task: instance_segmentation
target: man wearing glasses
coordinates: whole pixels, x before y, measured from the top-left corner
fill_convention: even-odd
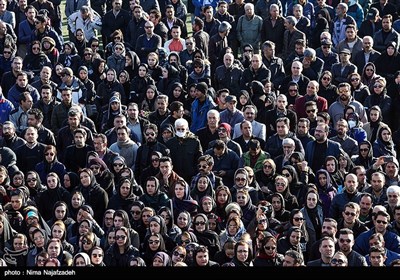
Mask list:
[[[357,237],[355,241],[354,250],[358,252],[363,255],[367,255],[369,252],[369,240],[371,236],[375,233],[380,233],[383,235],[386,249],[399,253],[400,253],[400,236],[388,230],[388,226],[390,221],[390,217],[388,213],[383,211],[378,211],[375,216],[374,222],[374,227],[367,231],[362,233]]]

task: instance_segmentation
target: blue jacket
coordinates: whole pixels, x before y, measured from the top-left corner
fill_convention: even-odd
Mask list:
[[[375,228],[371,228],[371,229],[367,231],[362,233],[355,239],[355,243],[352,249],[358,252],[362,255],[367,255],[369,251],[370,246],[369,245],[369,240],[370,236],[376,232]],[[384,233],[385,248],[389,250],[393,251],[397,253],[400,253],[400,236],[392,232],[387,229],[385,235]]]
[[[216,106],[215,102],[212,99],[208,94],[204,103],[202,107],[200,109],[198,99],[197,99],[193,101],[191,110],[192,114],[192,122],[190,127],[190,131],[194,133],[199,129],[206,126],[207,122],[207,113],[208,111]]]
[[[4,122],[9,120],[9,116],[10,114],[14,109],[15,108],[13,104],[1,94],[0,95],[0,123],[4,123]]]

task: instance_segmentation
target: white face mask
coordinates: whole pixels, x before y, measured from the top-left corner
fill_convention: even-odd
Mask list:
[[[186,136],[186,131],[182,132],[180,131],[178,131],[175,133],[177,137],[181,138],[185,138]]]
[[[348,124],[350,129],[356,126],[356,121],[348,121]]]

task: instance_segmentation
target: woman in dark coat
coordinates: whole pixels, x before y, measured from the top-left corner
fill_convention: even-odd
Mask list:
[[[376,60],[374,63],[376,67],[376,72],[380,74],[382,76],[387,79],[388,84],[392,83],[394,80],[394,75],[396,71],[400,69],[400,55],[398,51],[397,50],[398,46],[397,46],[396,42],[390,41],[392,42],[389,42],[386,48]]]
[[[363,103],[366,108],[370,108],[375,105],[379,106],[381,110],[382,120],[384,123],[389,124],[391,123],[392,104],[392,100],[390,96],[387,95],[387,89],[386,91],[387,81],[389,81],[384,78],[378,78],[375,82],[372,89],[371,94],[366,98],[364,103]]]
[[[31,45],[31,49],[30,50],[26,56],[23,61],[23,70],[25,71],[32,72],[35,76],[39,76],[41,69],[43,66],[47,66],[52,67],[52,64],[50,60],[47,56],[42,50],[42,46],[40,41],[33,41]]]
[[[117,77],[116,71],[111,68],[106,71],[106,75],[107,77],[98,86],[97,91],[96,102],[98,107],[98,111],[102,109],[104,106],[108,106],[109,104],[110,99],[113,95],[115,91],[120,93],[120,99],[122,104],[126,104],[127,100],[127,97],[123,95],[124,91],[123,87],[118,80]]]
[[[135,102],[136,104],[140,104],[140,103],[143,99],[145,95],[147,87],[150,85],[155,85],[155,82],[148,72],[148,68],[147,64],[141,63],[138,68],[138,74],[132,78],[130,85],[130,94],[128,97],[128,102]]]
[[[113,209],[115,210],[122,209],[128,212],[130,211],[130,207],[133,202],[137,200],[138,200],[139,197],[134,194],[132,189],[131,186],[131,181],[128,179],[122,179],[116,187],[116,193],[110,197],[109,203],[108,205],[108,209]]]
[[[104,213],[107,208],[108,202],[108,196],[106,191],[100,187],[100,186],[97,182],[92,170],[87,168],[83,168],[79,173],[80,179],[80,183],[76,190],[80,191],[85,199],[86,203],[90,205],[94,212],[94,218],[98,224],[101,224],[103,219]]]

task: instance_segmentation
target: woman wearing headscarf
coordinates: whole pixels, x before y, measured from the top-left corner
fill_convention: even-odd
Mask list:
[[[397,157],[397,153],[395,149],[392,137],[392,132],[390,128],[391,127],[383,127],[378,130],[377,134],[377,138],[373,144],[373,156],[377,158],[381,156],[392,156]]]
[[[351,87],[351,94],[355,100],[363,104],[368,96],[370,95],[370,90],[368,86],[364,84],[361,80],[361,76],[357,73],[353,73],[349,75],[349,83]]]
[[[127,227],[121,227],[115,231],[115,242],[105,253],[104,259],[104,263],[108,266],[113,267],[129,267],[129,261],[131,257],[138,257],[140,254],[138,249],[131,245],[130,236]]]
[[[156,110],[156,105],[157,97],[159,94],[156,86],[154,85],[149,85],[148,87],[147,85],[146,91],[144,97],[141,102],[139,107],[141,112],[143,112],[144,116],[147,117],[149,113],[150,113]]]
[[[52,66],[51,62],[47,56],[42,50],[42,46],[40,41],[33,41],[30,46],[31,49],[26,56],[23,61],[23,70],[25,71],[32,72],[35,76],[40,74],[41,69],[43,66],[47,66],[52,67]]]
[[[49,221],[48,219],[46,223],[51,227],[57,221],[62,221],[65,225],[67,227],[72,224],[76,222],[75,221],[70,215],[68,205],[65,201],[59,201],[54,204],[53,210],[52,212],[53,216]]]
[[[30,193],[30,197],[36,204],[37,205],[40,195],[47,189],[47,187],[43,185],[39,175],[36,171],[27,171],[26,181],[26,185],[28,188]]]
[[[170,257],[167,253],[163,252],[158,252],[154,255],[152,265],[154,267],[168,267],[172,266],[171,258]]]
[[[322,227],[323,221],[325,216],[324,215],[322,206],[320,205],[319,196],[317,191],[313,189],[309,189],[306,195],[306,199],[304,207],[300,210],[303,214],[304,220],[305,218],[306,228],[309,239],[307,243],[310,247],[316,241],[321,238]]]
[[[124,70],[128,73],[130,78],[128,81],[129,82],[131,81],[129,80],[136,76],[138,72],[138,68],[140,64],[140,59],[136,53],[136,52],[135,52],[131,50],[125,52],[125,66]]]
[[[95,176],[96,180],[100,185],[107,193],[109,198],[114,194],[114,176],[108,168],[108,167],[103,160],[97,157],[98,158],[94,158],[89,161],[88,168],[92,169],[93,172]]]
[[[115,229],[119,229],[121,227],[126,227],[129,233],[130,237],[130,241],[132,246],[139,249],[140,245],[140,237],[137,231],[134,230],[131,226],[128,213],[125,210],[119,209],[114,212],[113,216],[114,218],[113,222],[114,226]]]
[[[305,195],[307,191],[307,190],[304,183],[300,181],[299,182],[299,177],[297,172],[296,171],[294,166],[290,165],[284,165],[281,172],[283,176],[285,176],[288,180],[290,193],[294,195],[297,199],[299,205],[301,206],[304,204],[305,200]]]
[[[125,58],[125,54],[126,52],[124,44],[121,42],[117,42],[113,45],[112,49],[113,49],[112,53],[107,59],[107,64],[110,69],[114,69],[118,76],[120,72],[125,69],[125,62],[126,62]]]
[[[366,98],[364,103],[363,103],[366,108],[371,108],[375,105],[380,107],[381,112],[382,121],[387,124],[390,124],[391,119],[392,105],[392,101],[391,97],[386,94],[387,93],[386,86],[386,79],[384,78],[380,78],[375,81],[375,82],[372,89],[371,94]]]
[[[162,67],[162,77],[157,83],[157,88],[160,93],[170,96],[172,95],[172,89],[173,85],[177,82],[181,82],[179,77],[180,73],[179,70],[176,65],[173,65],[167,64],[163,66]]]
[[[180,235],[182,232],[180,228],[176,225],[174,221],[174,217],[172,212],[169,207],[163,206],[165,207],[161,207],[158,212],[159,215],[164,218],[167,230],[167,234],[171,239],[175,241],[178,235]]]
[[[155,177],[151,176],[147,178],[146,183],[144,190],[144,194],[142,196],[141,195],[139,200],[143,202],[146,206],[150,207],[157,211],[163,206],[169,206],[169,199],[166,193],[162,192],[161,193],[159,180]],[[178,213],[175,211],[174,209],[174,213]]]
[[[76,48],[74,43],[72,42],[65,42],[63,45],[63,49],[59,57],[58,62],[60,62],[64,67],[68,67],[71,68],[74,74],[77,74],[78,69],[81,64],[81,59]]]
[[[175,183],[174,190],[172,200],[173,209],[174,213],[178,214],[184,210],[189,212],[191,216],[193,216],[198,212],[199,208],[198,202],[191,197],[189,185],[182,179],[177,179],[179,180]]]
[[[49,239],[49,237],[46,232],[46,231],[40,228],[36,228],[38,229],[33,230],[32,235],[33,244],[30,248],[28,252],[27,257],[26,266],[30,267],[35,266],[36,262],[36,259],[39,254],[46,251],[46,246]]]
[[[150,225],[148,229],[145,237],[143,243],[144,245],[148,240],[149,236],[152,234],[161,234],[163,238],[165,245],[166,251],[171,252],[176,245],[176,244],[173,238],[171,238],[168,234],[168,230],[164,219],[159,215],[156,215],[150,218]]]
[[[39,200],[38,207],[39,211],[43,216],[46,221],[52,218],[53,207],[55,203],[59,201],[63,201],[68,204],[71,198],[70,193],[66,189],[61,186],[60,180],[57,174],[52,172],[47,175],[46,183],[47,181],[47,190],[42,193]]]
[[[12,227],[5,215],[0,215],[0,229],[1,227],[0,234],[0,257],[4,256],[6,244],[8,244],[14,235],[15,234],[17,233]]]
[[[331,178],[328,172],[324,169],[321,169],[316,172],[316,179],[315,184],[317,188],[318,192],[319,199],[322,205],[322,208],[324,217],[327,217],[329,212],[330,206],[334,196],[336,196],[337,192],[337,189],[333,186],[331,182]]]
[[[400,56],[398,51],[397,50],[399,46],[398,46],[396,42],[392,41],[390,41],[387,45],[385,50],[382,51],[380,56],[376,59],[374,63],[376,67],[376,72],[378,73],[388,81],[388,83],[392,83],[394,80],[394,75],[397,70],[400,69]]]
[[[381,78],[381,76],[376,73],[376,67],[374,63],[372,62],[367,62],[364,67],[362,72],[361,79],[361,83],[368,87],[370,92],[372,90],[376,80],[379,78]],[[355,100],[359,101],[358,99]]]
[[[103,216],[108,204],[108,196],[106,191],[100,187],[100,186],[97,182],[92,170],[87,168],[83,168],[79,173],[80,179],[80,183],[76,190],[80,191],[85,199],[86,203],[90,205],[93,209],[94,213],[94,218],[98,224],[101,224]]]
[[[74,172],[68,172],[64,175],[63,179],[62,186],[71,193],[72,193],[75,188],[79,185],[79,175]]]
[[[196,179],[194,183],[194,187],[190,193],[190,196],[200,204],[201,199],[205,196],[209,196],[213,199],[215,200],[215,192],[213,187],[211,181],[207,175],[201,175],[196,177]]]
[[[255,177],[265,197],[275,192],[275,177],[277,176],[276,171],[276,165],[273,159],[265,159],[263,162],[263,167],[262,169],[255,172]]]
[[[74,35],[71,39],[71,41],[73,41],[77,50],[78,55],[82,58],[83,58],[84,54],[84,50],[87,46],[87,40],[85,32],[82,28],[78,28],[74,33],[73,35]]]
[[[373,155],[373,153],[372,144],[368,141],[363,141],[359,143],[359,150],[358,148],[359,154],[357,155],[352,157],[352,159],[354,166],[358,166],[358,165],[362,166],[367,170],[375,163],[376,159]]]
[[[141,63],[138,67],[138,71],[137,75],[133,76],[130,83],[130,94],[128,97],[128,102],[133,102],[137,104],[141,104],[140,103],[143,99],[145,95],[147,87],[150,85],[155,85],[155,82],[149,73],[149,67],[146,63]]]
[[[267,235],[261,240],[260,247],[258,253],[253,262],[255,267],[273,266],[277,267],[282,266],[283,261],[284,259],[284,255],[278,253],[277,250],[277,242],[276,237],[275,237],[271,235]]]
[[[142,257],[148,267],[152,265],[153,258],[157,252],[167,252],[165,245],[164,239],[160,233],[152,233],[147,236],[147,237],[143,243],[143,249],[140,256]]]
[[[130,205],[135,201],[139,199],[139,197],[134,194],[132,189],[131,186],[131,181],[128,179],[121,179],[115,190],[115,194],[111,196],[108,205],[108,209],[113,209],[115,210],[122,209],[129,213],[130,210]]]
[[[234,256],[231,262],[235,267],[251,267],[253,266],[252,257],[252,252],[251,245],[249,245],[246,241],[242,240],[240,240],[235,244],[234,251]]]
[[[213,231],[209,230],[208,221],[208,219],[206,215],[202,213],[198,213],[200,214],[195,215],[193,219],[193,233],[195,234],[199,244],[202,245],[207,246],[210,256],[212,257],[214,256],[216,252],[220,251],[221,246],[220,245],[219,236]]]
[[[147,167],[143,169],[141,176],[141,185],[143,185],[145,184],[145,180],[150,176],[155,176],[160,172],[159,165],[159,159],[163,156],[162,153],[157,151],[153,151],[151,154],[151,164]]]
[[[240,240],[242,236],[246,231],[246,230],[243,223],[239,217],[237,216],[232,216],[234,217],[229,218],[226,224],[226,229],[222,231],[219,235],[221,249],[223,247],[225,243],[228,239],[232,239],[236,242],[240,241]]]
[[[126,104],[127,100],[127,97],[121,94],[125,92],[117,78],[118,78],[116,71],[112,67],[106,71],[106,78],[98,85],[96,93],[97,93],[95,101],[97,105],[98,112],[102,112],[104,107],[109,105],[110,100],[114,95],[115,92],[121,93],[119,97],[121,104]]]
[[[290,217],[290,213],[285,207],[285,201],[282,194],[277,192],[271,195],[271,202],[273,210],[271,216],[271,217],[277,220],[282,223],[280,224],[282,225],[288,222]]]
[[[108,67],[105,60],[101,58],[96,58],[94,59],[93,60],[92,66],[93,72],[91,73],[89,73],[89,79],[93,81],[94,82],[96,91],[98,90],[98,86],[104,81],[106,80],[106,72],[108,68]]]

